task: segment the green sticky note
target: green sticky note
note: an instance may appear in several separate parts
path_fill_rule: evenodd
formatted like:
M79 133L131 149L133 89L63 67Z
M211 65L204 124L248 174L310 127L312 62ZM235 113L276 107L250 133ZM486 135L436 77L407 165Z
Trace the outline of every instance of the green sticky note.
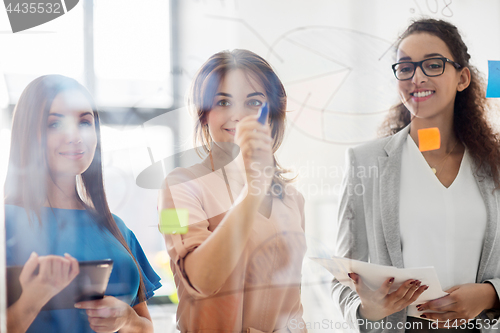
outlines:
M189 213L188 209L165 209L160 212L160 218L159 229L162 234L186 234L188 231L188 221Z

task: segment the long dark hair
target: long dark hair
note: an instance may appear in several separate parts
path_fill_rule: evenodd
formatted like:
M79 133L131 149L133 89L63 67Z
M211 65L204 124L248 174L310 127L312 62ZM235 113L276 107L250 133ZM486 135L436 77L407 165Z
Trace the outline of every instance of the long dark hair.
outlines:
M218 88L227 73L236 69L240 69L261 83L265 90L269 105L269 116L271 127L271 135L273 139L273 155L274 165L276 170L271 187L275 192L276 196L283 198L285 193L283 187L294 179L285 178L283 174L289 171L281 167L274 155L282 143L286 125L286 109L287 101L284 86L268 62L258 55L248 50L240 49L218 52L210 57L197 72L190 91L188 103L193 110L197 117L194 134L195 146L202 145L206 153L210 152L211 139L207 123L207 116L213 106L213 102ZM278 190L273 186L277 184Z
M42 223L41 216L41 210L47 200L46 183L50 173L46 156L47 132L47 121L52 104L57 95L70 91L78 91L86 97L91 106L93 111L97 141L94 157L88 169L77 177L76 197L100 228L108 230L123 246L132 257L140 274L140 284L137 296L141 302L145 300L145 289L140 268L116 223L109 209L104 189L101 156L100 124L99 117L94 101L89 92L75 80L61 75L46 75L38 78L31 82L24 90L14 109L9 163L5 185L5 203L20 206L24 208L30 220L33 213L38 217L39 223Z
M469 63L470 57L467 47L463 41L457 27L450 23L442 20L428 19L422 19L413 22L400 37L397 45L398 49L402 40L413 34L420 33L428 33L441 39L447 46L453 56L453 60L463 66L469 68L471 75L470 85L462 91L456 93L454 108L454 129L457 136L468 149L470 154L476 162L478 169L482 168L494 180L497 190L500 186L500 139L497 132L493 130L487 118L489 107L485 95L485 84L478 70ZM408 109L401 103L393 107L381 127L379 133L384 136L395 134L408 125L411 121L411 115Z

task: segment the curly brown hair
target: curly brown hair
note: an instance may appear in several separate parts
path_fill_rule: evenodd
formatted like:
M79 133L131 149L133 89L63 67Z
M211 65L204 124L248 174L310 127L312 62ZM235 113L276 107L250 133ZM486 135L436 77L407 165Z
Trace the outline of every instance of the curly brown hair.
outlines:
M488 119L489 106L485 96L485 86L484 81L477 69L469 63L470 57L467 47L463 41L457 27L450 23L442 20L428 19L421 19L413 22L399 38L396 50L403 39L413 34L420 33L426 33L436 36L446 43L455 61L464 67L468 67L471 74L470 86L456 94L454 106L454 130L458 138L466 146L477 165L477 170L482 169L495 181L496 189L500 189L500 139L498 133L494 131ZM381 136L393 135L401 130L411 122L411 112L400 102L392 108L379 130Z

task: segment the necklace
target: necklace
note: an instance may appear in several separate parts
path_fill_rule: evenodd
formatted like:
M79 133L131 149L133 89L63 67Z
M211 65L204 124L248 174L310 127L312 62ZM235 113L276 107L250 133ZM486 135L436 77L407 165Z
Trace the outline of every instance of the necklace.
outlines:
M456 147L458 143L458 140L457 140L451 151L447 154L439 164L435 167L431 167L431 171L432 170L434 174L436 174L437 170L437 167L444 166L444 164L446 160L449 156L454 150ZM441 168L440 173L442 170ZM437 176L440 174L435 175Z

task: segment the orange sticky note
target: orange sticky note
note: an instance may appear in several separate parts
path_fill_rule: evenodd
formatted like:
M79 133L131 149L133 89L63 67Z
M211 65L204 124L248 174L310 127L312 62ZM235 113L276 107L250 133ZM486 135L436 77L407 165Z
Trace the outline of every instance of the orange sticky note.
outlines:
M435 127L433 128L419 129L418 132L419 145L419 149L421 152L425 151L436 150L440 148L441 141L440 137L440 133L439 128Z

